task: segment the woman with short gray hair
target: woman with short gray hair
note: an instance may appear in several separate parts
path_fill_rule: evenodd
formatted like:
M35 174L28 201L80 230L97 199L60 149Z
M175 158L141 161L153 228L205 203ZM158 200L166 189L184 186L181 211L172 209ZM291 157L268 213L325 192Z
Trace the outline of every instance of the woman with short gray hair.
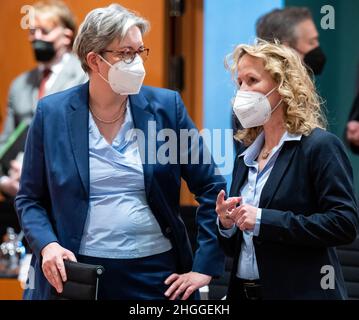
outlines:
M93 10L90 14L88 14L80 27L80 30L74 44L74 50L77 54L82 64L83 69L87 72L92 71L87 61L87 55L91 52L101 54L106 51L108 47L115 39L124 38L128 32L133 26L137 27L143 36L149 29L149 23L144 19L125 9L119 5L113 4L106 8L101 8ZM148 55L148 50L143 52ZM146 55L142 55L144 58Z
M169 129L179 137L181 130L193 131L194 126L178 93L168 90L143 86L145 71L144 63L149 53L141 37L150 29L146 20L121 6L112 5L90 11L81 26L73 47L80 59L83 69L90 75L88 83L48 97L40 101L27 140L21 184L16 203L19 219L33 252L32 265L35 271L35 285L25 291L25 299L50 299L50 284L60 293L67 279L63 259L105 266L105 271L99 282L98 299L184 299L195 298L199 288L208 284L213 276L220 276L224 261L216 235L216 219L215 206L216 194L226 186L223 178L216 174L215 163L181 163L179 159L196 151L203 160L203 141L198 138L198 144L187 143L187 149L179 151L174 162L151 161L148 154L167 146L178 149L180 142L156 140L157 132ZM187 232L179 213L179 199L182 176L199 202L196 218L198 226L198 248L193 260Z

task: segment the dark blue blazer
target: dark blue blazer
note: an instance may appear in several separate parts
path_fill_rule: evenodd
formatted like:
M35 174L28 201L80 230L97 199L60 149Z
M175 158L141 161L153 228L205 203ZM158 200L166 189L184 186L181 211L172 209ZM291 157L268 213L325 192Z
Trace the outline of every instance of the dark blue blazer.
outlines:
M320 129L316 129L308 136L303 136L301 141L291 141L285 142L261 194L259 207L263 208L259 236L253 238L259 273L265 299L342 299L347 297L344 281L334 246L347 244L355 240L358 226L358 208L353 189L353 180L352 169L341 141L332 134ZM243 233L238 229L235 235L229 239L219 236L221 244L227 255L234 257L234 261L228 293L228 299L233 298L233 282L237 269ZM234 168L230 196L237 196L247 177L248 170L243 161L243 157L237 157ZM327 274L322 267L328 265L333 266L335 273L335 289L322 290L321 280ZM246 149L242 146L239 155Z
M36 113L30 128L25 149L24 161L19 193L16 198L16 206L19 220L30 246L34 253L31 264L29 289L25 291L24 297L30 299L47 299L50 287L41 270L41 250L50 242L56 241L77 255L89 206L89 171L88 110L89 84L87 83L47 97L39 102ZM216 234L216 220L215 203L218 192L226 186L224 179L215 173L215 164L179 164L181 154L177 153L177 164L150 164L147 160L143 166L147 199L154 215L158 221L164 235L170 239L177 256L177 272L183 273L191 270L214 276L220 276L224 269L224 256L220 248ZM148 121L155 121L157 131L166 128L173 129L178 138L180 129L191 129L195 127L188 114L178 93L169 90L147 87L143 87L138 95L130 96L130 102L135 128L142 130L148 139ZM179 212L179 204L181 177L183 177L198 201L197 219L199 228L198 241L198 248L193 260L191 248L186 229ZM147 142L139 145L141 152L146 155L154 151ZM156 150L165 142L149 139L155 142L154 146ZM190 153L192 146L190 142L184 153ZM198 153L202 153L202 142L200 141ZM179 138L176 144L179 150Z

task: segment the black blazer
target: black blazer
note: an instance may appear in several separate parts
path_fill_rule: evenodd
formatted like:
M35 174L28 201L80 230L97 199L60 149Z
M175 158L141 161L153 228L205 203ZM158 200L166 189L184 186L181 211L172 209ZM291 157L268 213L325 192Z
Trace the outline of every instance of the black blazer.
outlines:
M345 299L347 295L341 270L334 246L346 244L355 240L359 223L357 203L353 190L353 177L351 167L342 143L336 136L321 129L316 129L308 136L303 136L301 141L289 141L284 144L262 192L259 206L262 210L261 222L259 236L253 238L260 278L263 285L263 299ZM229 239L219 235L220 243L226 254L234 258L233 268L227 296L228 300L232 298L232 284L236 274L242 239L242 233L238 228L236 234ZM238 196L240 189L247 179L248 171L241 157L237 157L234 168L230 196ZM333 265L335 272L335 289L322 290L321 285L322 274L321 270L324 265ZM238 154L246 149L242 146Z

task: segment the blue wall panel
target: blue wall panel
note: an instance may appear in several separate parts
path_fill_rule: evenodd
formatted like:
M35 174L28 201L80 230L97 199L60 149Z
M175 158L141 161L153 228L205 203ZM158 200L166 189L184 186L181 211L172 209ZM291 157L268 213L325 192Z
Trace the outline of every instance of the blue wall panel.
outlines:
M224 129L231 129L231 100L235 93L235 87L230 74L224 67L224 58L240 43L253 43L255 36L255 21L262 15L268 12L274 8L282 8L284 4L284 0L258 0L254 1L242 0L205 0L204 3L204 113L204 127L211 130L216 129L221 129L221 131L215 130L221 134L222 155L224 158L224 143L230 144L233 142L229 134L225 140ZM225 159L226 163L223 171L228 183L230 183L230 173L228 169L233 167L233 153L226 155ZM224 164L224 160L217 156L217 162L221 168ZM213 145L213 136L212 138L212 149L216 149L220 143Z

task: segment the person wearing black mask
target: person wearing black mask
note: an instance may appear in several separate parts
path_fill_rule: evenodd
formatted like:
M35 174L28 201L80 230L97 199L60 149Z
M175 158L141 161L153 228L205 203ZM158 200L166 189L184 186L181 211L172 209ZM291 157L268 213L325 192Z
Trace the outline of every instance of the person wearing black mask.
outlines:
M308 70L317 76L321 74L324 68L326 61L326 56L320 46L318 32L313 20L310 10L306 7L287 7L283 9L275 9L259 18L256 24L256 33L257 37L267 41L279 40L282 44L286 45L296 50L300 55Z
M21 122L30 123L34 113L38 100L44 96L61 91L85 82L87 78L81 67L80 63L76 56L71 53L73 40L76 33L76 25L74 17L69 8L62 1L42 1L33 5L35 16L34 23L29 30L29 40L37 66L32 70L21 74L11 84L9 93L7 113L7 117L3 127L4 129L0 136L0 151L16 128ZM16 195L19 187L19 181L21 169L21 156L16 160L11 162L11 168L2 168L2 174L4 174L0 179L0 191L6 196L12 197Z
M326 62L326 56L320 46L318 32L313 20L310 10L306 7L287 7L283 9L275 9L259 18L256 23L256 36L261 39L271 42L278 40L279 42L292 48L299 54L309 73L313 76L317 76L322 73ZM232 112L232 127L235 132L241 128L240 123ZM238 142L234 140L237 151L238 149Z

